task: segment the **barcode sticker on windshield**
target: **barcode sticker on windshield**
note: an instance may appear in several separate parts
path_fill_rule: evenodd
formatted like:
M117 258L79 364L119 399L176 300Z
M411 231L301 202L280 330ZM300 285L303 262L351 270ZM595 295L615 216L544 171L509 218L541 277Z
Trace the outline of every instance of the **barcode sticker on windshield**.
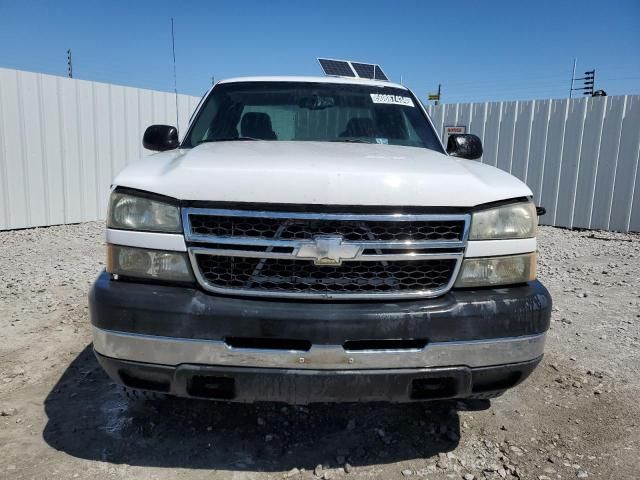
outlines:
M382 104L393 104L414 107L414 104L411 98L397 95L385 94L380 94L372 93L371 96L373 103Z

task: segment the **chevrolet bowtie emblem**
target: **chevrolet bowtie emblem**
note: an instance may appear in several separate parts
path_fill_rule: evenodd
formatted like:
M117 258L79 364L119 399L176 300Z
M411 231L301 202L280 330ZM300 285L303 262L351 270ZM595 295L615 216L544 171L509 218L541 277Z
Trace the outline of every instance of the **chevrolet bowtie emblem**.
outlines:
M338 236L320 235L314 237L313 242L306 243L301 246L296 255L297 257L307 259L313 259L315 265L323 265L332 266L341 265L344 259L353 259L360 253L362 246L355 244L347 243L343 243L343 236Z

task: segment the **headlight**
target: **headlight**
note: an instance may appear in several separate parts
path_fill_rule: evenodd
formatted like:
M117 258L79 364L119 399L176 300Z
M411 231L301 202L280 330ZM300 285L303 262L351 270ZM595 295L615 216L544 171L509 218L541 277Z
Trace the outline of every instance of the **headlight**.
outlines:
M194 282L187 256L184 252L161 251L114 245L108 245L107 260L107 272L127 277L187 282Z
M151 199L117 192L111 194L106 226L110 228L161 232L178 233L182 232L179 207Z
M530 202L522 202L476 212L473 213L469 238L471 240L510 239L519 238L528 238L535 237L538 219L536 209L534 203Z
M536 253L529 253L529 254L498 257L470 258L464 259L461 269L456 282L454 286L459 288L504 285L520 283L534 280L536 277Z

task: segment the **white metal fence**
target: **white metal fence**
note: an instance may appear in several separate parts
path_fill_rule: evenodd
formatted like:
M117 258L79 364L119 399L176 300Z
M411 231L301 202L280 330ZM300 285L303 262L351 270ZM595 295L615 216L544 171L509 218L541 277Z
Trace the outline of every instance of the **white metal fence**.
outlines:
M109 186L115 174L127 164L145 154L141 141L144 128L154 123L175 124L175 98L173 94L0 68L0 230L95 220L104 217ZM640 231L640 176L638 170L640 143L640 95L576 99L443 105L427 107L441 135L445 126L464 126L467 132L479 135L483 140L485 152L482 161L508 171L525 181L534 191L537 203L547 208L543 223L557 226ZM199 98L179 95L180 131L184 130Z
M0 68L0 230L97 220L104 217L109 187L113 178L124 166L147 152L142 147L142 136L145 128L153 123L176 124L175 94L113 85ZM199 98L179 94L180 131L185 128Z
M547 208L547 214L541 219L544 224L559 226L626 231L640 231L640 176L638 172L640 145L640 95L590 98L460 104L449 104L427 107L441 135L445 126L463 126L467 133L475 133L483 140L484 156L479 160L507 171L526 182L533 191L537 203Z

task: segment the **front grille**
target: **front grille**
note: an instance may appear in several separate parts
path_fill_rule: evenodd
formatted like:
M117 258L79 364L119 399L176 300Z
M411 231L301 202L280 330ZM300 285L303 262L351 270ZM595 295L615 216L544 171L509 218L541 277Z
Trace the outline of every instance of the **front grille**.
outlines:
M435 215L431 214L382 214L300 213L192 208L185 208L182 213L188 249L194 271L202 287L210 291L229 294L280 297L334 299L432 297L446 293L453 284L464 254L470 217L466 214Z
M228 257L204 254L196 254L196 259L199 270L210 285L224 289L235 289L306 294L324 294L331 295L340 294L379 293L433 290L445 288L450 280L456 265L456 259L445 259L389 262L383 261L349 261L337 266L318 266L311 261L274 258Z
M252 238L271 239L277 237L283 240L311 240L317 235L342 235L346 241L396 241L461 240L464 230L464 220L438 220L407 222L344 220L325 220L298 218L276 218L234 217L218 215L190 215L191 229L194 234L227 237L239 236Z

